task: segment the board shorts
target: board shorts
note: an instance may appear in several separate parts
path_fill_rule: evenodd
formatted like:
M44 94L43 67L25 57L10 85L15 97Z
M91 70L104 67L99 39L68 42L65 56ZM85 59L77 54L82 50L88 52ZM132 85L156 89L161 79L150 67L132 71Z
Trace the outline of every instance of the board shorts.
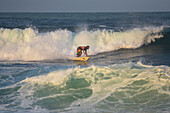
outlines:
M81 56L82 52L81 48L80 50L79 48L77 51L77 56Z
M80 47L78 47L77 50L77 57L80 57L82 53L82 50L84 50Z

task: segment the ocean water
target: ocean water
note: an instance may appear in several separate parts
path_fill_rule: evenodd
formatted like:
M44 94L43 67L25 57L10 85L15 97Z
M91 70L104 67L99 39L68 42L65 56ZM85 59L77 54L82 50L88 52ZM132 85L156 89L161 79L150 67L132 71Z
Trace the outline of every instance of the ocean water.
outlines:
M40 112L47 113L122 113L169 113L170 109L170 13L166 12L150 13L148 13L0 13L0 113L36 113ZM76 56L76 47L89 45L88 55L91 57L87 62L75 62L71 60Z

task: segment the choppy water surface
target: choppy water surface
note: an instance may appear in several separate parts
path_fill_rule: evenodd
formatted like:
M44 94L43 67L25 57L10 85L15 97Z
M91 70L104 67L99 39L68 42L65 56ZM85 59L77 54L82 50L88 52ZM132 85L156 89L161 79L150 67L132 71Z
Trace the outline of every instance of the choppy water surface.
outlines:
M170 13L165 13L43 13L39 14L29 13L1 13L0 16L0 112L5 113L13 113L30 112L35 113L40 112L47 113L51 112L76 113L93 112L98 113L106 112L110 113L114 112L119 113L168 113L170 110L170 54ZM88 52L90 60L86 62L75 62L71 59L75 57L76 48L81 45L90 45Z

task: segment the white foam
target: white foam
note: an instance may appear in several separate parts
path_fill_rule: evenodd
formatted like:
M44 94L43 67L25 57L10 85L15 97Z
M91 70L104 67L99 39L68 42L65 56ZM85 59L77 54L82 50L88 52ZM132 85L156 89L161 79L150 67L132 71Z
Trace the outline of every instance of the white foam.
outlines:
M87 68L72 70L75 71L74 77L77 78L84 78L92 84L88 87L93 90L92 91L92 95L87 98L83 99L81 99L71 104L73 105L69 108L73 110L70 112L77 112L83 110L89 112L93 111L94 109L98 109L94 107L106 99L107 100L102 103L106 105L108 100L106 98L111 96L111 97L116 95L117 94L114 95L115 92L123 92L123 93L125 97L119 96L114 98L117 98L117 101L112 101L110 102L116 105L123 104L121 105L128 104L126 99L132 99L139 95L144 94L150 91L156 90L157 91L161 94L165 94L170 95L169 92L168 87L167 87L167 91L166 91L161 88L165 87L163 86L169 86L169 79L161 77L161 78L156 75L158 74L160 76L160 69L163 74L161 75L166 74L169 73L169 67L167 67L163 66L164 70L163 73L162 70L162 66L157 66L151 68L146 66L142 66L138 64L130 63L126 63L128 64L113 65L115 66L107 67L102 67L92 66ZM145 95L143 95L143 100L145 100ZM132 94L127 92L135 92ZM115 105L112 109L116 109ZM135 86L140 88L139 89L135 88ZM146 81L143 84L142 81ZM141 83L141 84L134 84L136 83ZM146 104L145 102L141 104ZM154 94L157 95L159 94ZM135 103L138 104L140 103Z
M26 61L35 60L53 59L64 58L69 58L70 56L74 56L76 52L76 48L79 46L83 46L88 45L90 46L88 53L92 55L92 54L96 54L102 52L110 51L115 50L122 48L137 48L145 44L151 43L153 41L157 38L161 38L162 36L163 35L159 34L162 30L164 28L161 27L157 28L151 28L135 29L119 32L104 30L88 31L86 30L76 33L66 30L58 30L51 32L44 33L40 33L36 30L29 28L23 30L19 29L5 29L1 28L0 31L0 60L28 60Z
M59 87L64 87L65 83L69 77L69 75L68 77L69 73L73 70L71 69L67 69L69 70L58 71L54 71L47 74L42 75L38 76L31 77L21 81L20 84L22 84L22 86L18 91L20 94L20 96L18 96L18 100L21 100L21 105L19 105L23 108L33 107L32 104L38 100L36 99L32 99L35 91L39 89L41 87L36 87L38 86L42 86L43 88L43 85L51 85L55 86L62 85ZM35 108L35 111L39 110L43 110L43 108L39 107L41 108ZM30 98L25 98L28 96L30 96ZM52 95L48 96L48 98L52 97L50 96Z
M103 100L107 100L108 104L110 102L116 105L128 105L132 104L132 103L128 103L126 99L130 100L134 98L139 95L141 98L141 93L143 96L141 99L145 101L145 93L156 90L157 91L155 95L164 94L170 95L169 92L169 74L170 68L165 66L158 66L148 67L140 64L128 63L125 64L116 64L112 66L108 67L91 66L86 68L77 68L57 71L51 72L47 74L37 76L25 79L20 83L23 83L21 88L19 90L21 97L22 102L21 106L26 108L34 103L33 101L37 102L36 101L60 96L69 94L70 96L74 96L74 93L72 91L76 90L76 93L81 95L84 88L87 89L92 90L92 93L88 97L75 99L75 102L70 102L69 108L73 112L78 112L82 110L89 112L95 109L97 110L96 105L102 104ZM34 97L34 93L47 85L58 86L63 86L63 88L67 85L71 84L67 84L63 85L64 81L66 83L72 79L77 80L77 81L81 80L85 80L90 84L85 87L80 85L80 88L72 87L70 90L64 91L58 94L51 93L51 94L41 97ZM124 97L113 94L116 92L123 92ZM106 99L109 97L113 97L118 98L114 101L110 101ZM145 104L147 101L143 103L133 103L138 105ZM34 98L34 100L27 98L28 97ZM168 78L163 78L166 74ZM116 109L115 105L112 109ZM167 89L164 89L166 85ZM132 91L134 93L128 93ZM69 92L66 91L71 91ZM66 101L68 100L63 100Z
M68 76L70 72L71 74L72 69L69 69L65 71L55 71L50 73L46 75L37 76L29 78L24 79L26 80L21 81L21 83L26 82L32 84L43 84L41 85L46 84L60 85L63 84L66 80L67 82L68 77L69 78Z

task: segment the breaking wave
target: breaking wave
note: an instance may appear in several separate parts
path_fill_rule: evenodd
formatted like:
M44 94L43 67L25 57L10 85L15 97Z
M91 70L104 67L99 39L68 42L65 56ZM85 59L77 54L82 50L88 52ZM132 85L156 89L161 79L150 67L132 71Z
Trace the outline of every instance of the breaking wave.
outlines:
M35 106L39 106L42 108L49 110L68 112L81 112L82 109L85 112L101 112L107 111L124 112L126 111L131 112L164 112L170 109L169 104L170 95L169 88L169 76L170 68L166 66L152 66L144 65L139 62L137 64L131 63L121 64L117 64L112 66L106 67L92 66L85 68L76 68L57 71L51 72L47 74L31 77L24 80L20 82L22 86L18 91L20 94L19 98L23 99L21 103L29 102L29 104L20 104L26 107L31 107L34 109Z
M117 50L123 48L138 48L145 44L148 44L155 41L155 40L160 38L163 37L162 32L164 28L162 27L151 27L149 28L137 28L129 30L117 32L110 30L102 30L88 31L86 30L76 33L65 29L65 30L60 29L55 31L43 33L39 33L38 30L33 29L31 28L21 29L15 28L17 29L7 29L1 28L0 31L0 59L1 61L6 60L22 60L26 61L41 60L50 59L71 58L75 55L77 46L83 45L81 46L90 45L90 50L87 52L91 55L97 54L97 53L110 51Z

